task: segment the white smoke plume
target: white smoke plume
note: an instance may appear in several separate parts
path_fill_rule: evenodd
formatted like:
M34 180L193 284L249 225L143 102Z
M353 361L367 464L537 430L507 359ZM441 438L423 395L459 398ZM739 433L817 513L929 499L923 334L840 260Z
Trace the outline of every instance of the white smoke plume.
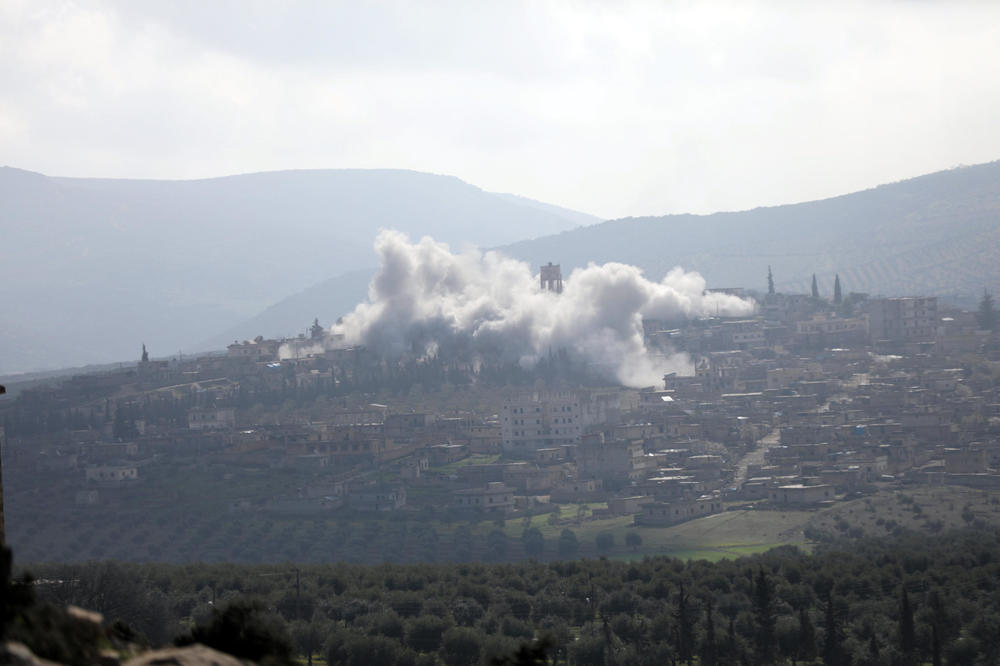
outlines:
M704 278L675 267L659 283L646 279L638 267L618 263L592 264L569 274L561 294L543 290L528 264L493 252L467 251L453 254L447 245L426 237L412 244L403 233L382 230L374 244L382 265L369 287L369 303L360 304L331 329L349 344L365 344L389 356L417 351L430 352L445 344L465 346L473 351L489 349L529 366L549 352L565 348L603 369L626 386L646 386L658 383L665 372L691 370L687 356L656 357L646 351L641 320L689 318L707 314L744 315L753 312L753 302L723 293L705 293Z

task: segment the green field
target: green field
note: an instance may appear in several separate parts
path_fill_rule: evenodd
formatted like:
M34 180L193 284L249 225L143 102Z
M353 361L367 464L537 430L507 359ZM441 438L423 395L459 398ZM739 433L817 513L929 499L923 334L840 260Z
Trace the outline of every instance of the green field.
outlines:
M584 504L585 516L577 523L578 505L560 505L559 521L551 524L549 514L534 516L528 521L524 519L508 519L501 528L511 540L517 540L528 525L538 528L548 542L554 542L562 530L568 528L575 532L581 545L581 554L592 555L589 551L599 533L608 532L614 534L616 546L610 556L616 559L634 559L656 555L664 555L686 559L705 559L711 561L759 553L781 545L794 545L808 551L809 547L803 533L804 526L816 513L805 511L782 511L744 510L730 511L668 527L637 527L631 515L595 520L588 517L594 508L606 508L604 503ZM624 546L628 532L637 532L642 538L642 545L633 551ZM487 533L498 527L485 521L476 526L475 533ZM441 529L448 530L449 526L441 525Z
M806 549L807 544L802 532L803 527L812 514L804 511L771 511L739 510L730 511L668 527L653 527L635 528L644 539L640 552L649 555L666 555L688 559L706 559L712 561L763 552L780 545L794 545Z

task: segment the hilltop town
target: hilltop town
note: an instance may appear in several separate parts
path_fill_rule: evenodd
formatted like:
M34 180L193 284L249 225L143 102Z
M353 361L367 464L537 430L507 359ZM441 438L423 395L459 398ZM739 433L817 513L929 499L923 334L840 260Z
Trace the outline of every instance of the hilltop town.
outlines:
M1000 342L988 293L978 313L948 307L933 297L884 298L840 291L839 278L830 299L813 294L727 292L756 300L756 315L738 319L710 317L681 322L643 321L647 349L689 355L692 374L666 374L661 385L638 389L610 385L579 360L555 350L532 369L498 359L471 359L448 350L389 361L366 348L346 346L317 322L297 339L234 341L224 353L153 360L144 347L136 364L18 389L0 404L8 539L24 560L74 560L112 557L137 560L346 561L496 560L624 551L670 552L655 531L712 515L806 515L834 508L841 503L925 487L1000 491ZM542 270L542 288L558 291L562 284L557 265ZM792 542L823 538L819 531L796 522ZM523 538L507 545L507 523L523 526ZM890 533L896 520L879 526Z

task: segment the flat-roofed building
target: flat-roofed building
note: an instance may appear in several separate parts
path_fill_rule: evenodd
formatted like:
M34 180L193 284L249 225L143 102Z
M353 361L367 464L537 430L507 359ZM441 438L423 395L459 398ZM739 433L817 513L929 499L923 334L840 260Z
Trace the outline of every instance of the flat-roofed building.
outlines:
M834 487L827 485L815 485L791 484L779 486L770 490L769 499L773 502L779 504L794 504L798 505L815 504L835 499Z
M581 437L590 426L616 421L621 409L620 393L616 391L531 390L513 393L504 400L500 418L503 451L516 455L530 456L539 448L550 448L580 443Z
M865 302L864 307L869 316L869 327L870 337L873 342L883 340L899 342L929 341L935 339L938 323L936 297L904 297L902 298L889 298L871 299Z
M515 489L502 482L488 482L485 487L460 490L453 493L455 507L479 509L491 513L507 513L515 509L514 497Z
M724 507L720 498L708 496L696 500L669 502L655 502L647 503L642 506L642 512L636 515L635 524L642 526L658 526L671 525L714 514L722 511Z

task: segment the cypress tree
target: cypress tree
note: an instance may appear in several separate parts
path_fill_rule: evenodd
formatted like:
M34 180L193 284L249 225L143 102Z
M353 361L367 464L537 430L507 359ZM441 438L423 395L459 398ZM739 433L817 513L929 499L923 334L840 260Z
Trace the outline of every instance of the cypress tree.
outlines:
M726 652L727 660L730 664L737 660L737 640L734 619L735 615L729 615L728 622L727 645Z
M718 647L716 641L712 603L710 596L706 607L706 616L705 635L701 651L701 664L704 666L716 666L718 659Z
M933 666L941 666L942 660L943 639L948 640L941 635L947 622L946 613L944 603L937 589L932 589L928 596L928 601L931 611L931 628L932 632L931 641L932 662Z
M811 292L812 298L817 299L819 298L819 294L817 281L815 273L812 277Z
M768 287L768 295L775 295L775 290L772 272L769 264L768 269L767 281Z
M876 664L880 663L880 653L877 640L873 632L870 637L868 648L868 657L872 664Z
M909 662L916 646L914 622L914 618L907 591L904 586L902 593L900 607L899 632L900 650Z
M823 663L827 666L839 666L844 662L843 655L841 629L837 620L834 604L832 597L832 592L828 592L826 601L825 622L825 637L823 653Z
M841 286L839 278L839 274L835 275L834 294L834 302L836 305L840 305L842 301L842 297Z
M770 583L763 568L760 568L756 577L753 588L753 613L755 622L754 645L754 651L757 663L763 664L773 663L775 655L775 628L776 620L773 597Z
M992 297L988 291L984 288L983 296L980 302L976 317L977 317L977 322L981 329L986 330L995 330L997 323L997 317Z
M690 663L692 658L693 630L693 625L688 602L688 597L685 592L683 583L679 587L676 615L677 629L677 646L678 660L683 663Z
M815 634L815 630L808 613L806 609L802 607L799 612L798 646L797 653L798 658L805 661L810 661L815 658L816 653Z

